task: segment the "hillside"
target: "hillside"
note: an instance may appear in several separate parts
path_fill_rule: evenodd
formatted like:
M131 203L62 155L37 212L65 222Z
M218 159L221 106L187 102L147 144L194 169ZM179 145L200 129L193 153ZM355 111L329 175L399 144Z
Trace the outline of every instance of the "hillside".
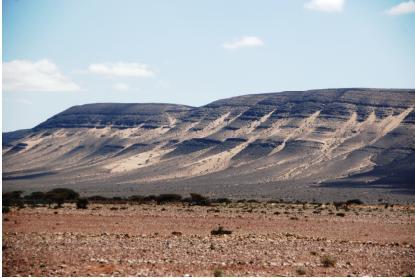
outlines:
M197 192L209 195L239 198L268 198L334 200L358 198L370 201L381 199L412 203L415 199L415 90L377 89L327 89L317 90L245 95L216 101L201 107L167 104L91 104L72 107L54 116L33 129L3 134L3 191L21 189L27 192L55 187L71 187L89 195L125 195L170 192L186 193Z

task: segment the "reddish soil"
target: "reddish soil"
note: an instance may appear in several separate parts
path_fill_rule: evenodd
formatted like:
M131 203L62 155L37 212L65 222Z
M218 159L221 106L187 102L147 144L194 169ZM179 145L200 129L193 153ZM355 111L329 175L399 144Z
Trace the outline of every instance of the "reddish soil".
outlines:
M44 207L15 210L3 215L3 275L8 276L112 276L213 276L214 272L228 276L304 276L401 276L415 274L415 206L397 206L386 208L382 206L352 206L347 210L327 206L251 203L235 203L209 207L177 205L91 205L87 210L78 210L70 203L60 210ZM232 231L232 235L214 236L209 233L220 225ZM332 265L324 267L322 258L327 255L334 261ZM345 213L343 217L336 213Z

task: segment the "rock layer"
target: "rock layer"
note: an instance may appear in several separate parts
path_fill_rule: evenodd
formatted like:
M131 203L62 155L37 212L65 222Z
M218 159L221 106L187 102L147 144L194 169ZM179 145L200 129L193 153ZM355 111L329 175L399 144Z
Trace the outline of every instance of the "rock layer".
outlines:
M365 199L389 196L399 199L412 201L414 196L415 164L415 90L375 89L329 89L319 90L248 95L219 100L201 107L166 104L91 104L73 107L56 115L29 131L3 134L3 181L6 190L19 189L32 190L59 186L74 187L83 190L88 194L102 193L106 194L151 193L171 191L186 193L196 191L212 195L300 198L305 199L316 198L333 199L357 195Z

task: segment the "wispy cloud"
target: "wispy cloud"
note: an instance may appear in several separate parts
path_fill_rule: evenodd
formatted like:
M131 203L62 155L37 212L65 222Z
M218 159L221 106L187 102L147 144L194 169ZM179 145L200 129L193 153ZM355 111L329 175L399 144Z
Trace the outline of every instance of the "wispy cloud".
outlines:
M116 91L128 91L130 88L131 87L127 84L119 82L120 83L115 83L112 88Z
M342 12L345 4L345 0L311 0L304 4L304 6L306 9L318 11L331 13L332 12Z
M223 47L226 49L231 50L242 48L252 47L256 47L264 45L264 43L259 37L251 36L244 36L246 37L239 38L232 41L223 43L222 46Z
M55 64L48 60L45 59L35 62L27 60L15 60L3 63L3 89L6 91L75 91L80 89L78 85L71 81L67 76L63 75Z
M414 13L415 11L415 1L411 0L410 1L402 2L399 4L392 7L388 10L386 12L387 14L396 16L397 15L401 15L405 14Z
M148 65L137 63L130 63L120 62L118 63L98 63L89 65L88 70L90 73L109 76L126 77L152 77L155 75Z

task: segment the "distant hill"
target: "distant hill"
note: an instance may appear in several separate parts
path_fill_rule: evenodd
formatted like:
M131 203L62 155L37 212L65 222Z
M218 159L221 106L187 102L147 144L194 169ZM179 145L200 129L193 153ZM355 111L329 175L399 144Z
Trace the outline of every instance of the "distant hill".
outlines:
M380 199L403 202L414 202L415 195L415 90L349 88L245 95L216 101L201 107L167 104L127 104L105 103L71 107L30 130L3 133L3 192L18 189L29 191L47 189L54 187L72 187L86 194L123 195L171 192L183 193L196 192L213 196L224 196L234 198L273 198L314 200L340 200L356 198L371 201Z

